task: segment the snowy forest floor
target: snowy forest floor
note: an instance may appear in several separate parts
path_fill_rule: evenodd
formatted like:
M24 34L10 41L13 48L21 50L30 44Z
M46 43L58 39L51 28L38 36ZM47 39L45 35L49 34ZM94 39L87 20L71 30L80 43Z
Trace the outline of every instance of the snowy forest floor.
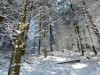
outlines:
M62 51L57 51L49 52L47 58L44 58L43 54L40 55L36 54L27 54L24 56L22 58L21 66L20 75L100 75L100 53L97 54L99 55L94 55L93 52L88 52L84 55L86 56L81 56L81 53L80 53L76 51L69 51L65 50L64 52ZM2 54L4 53L0 52L0 53L0 75L7 75L9 67L10 60L11 56L11 53ZM58 63L67 61L71 61L74 60L80 60L80 62L67 63L61 64L56 64Z

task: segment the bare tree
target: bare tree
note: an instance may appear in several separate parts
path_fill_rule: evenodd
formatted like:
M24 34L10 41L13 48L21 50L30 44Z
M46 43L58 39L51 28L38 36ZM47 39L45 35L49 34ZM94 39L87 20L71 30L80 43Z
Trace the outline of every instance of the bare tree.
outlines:
M19 24L18 30L22 32L16 36L16 40L14 42L14 48L12 53L12 57L10 63L8 74L9 75L15 75L13 74L19 75L20 71L20 65L21 61L22 51L23 50L25 46L23 44L25 39L26 40L27 39L27 35L25 35L25 32L27 32L29 28L29 24L26 26L25 27L26 19L27 11L29 3L29 0L26 0L24 10L24 14L23 12L24 15L21 21L21 24ZM16 64L16 65L15 66L15 64Z
M78 44L77 45L78 45L78 48L80 52L80 48L82 52L82 56L84 56L84 50L83 50L82 37L80 32L80 28L77 21L76 20L73 20L73 24L74 24L75 32L76 32L76 34L78 37L79 42L77 42ZM74 14L74 7L73 7L71 0L70 0L70 3L71 3L70 7L72 11L72 16L74 18L75 17L75 14ZM80 42L80 43L79 43Z

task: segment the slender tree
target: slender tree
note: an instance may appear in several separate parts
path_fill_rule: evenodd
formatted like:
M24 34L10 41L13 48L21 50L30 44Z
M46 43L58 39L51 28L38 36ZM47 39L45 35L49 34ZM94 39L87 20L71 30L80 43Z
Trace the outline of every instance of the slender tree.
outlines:
M46 41L46 23L45 19L46 21L46 8L44 6L44 13L45 15L43 16L45 23L44 21L43 26L43 35L44 41L43 39L44 45L44 55L45 59L47 56L47 52Z
M41 46L41 7L40 10L40 15L39 26L39 45L38 50L38 54L40 54Z
M77 36L78 36L78 40L79 40L79 42L77 42L78 44L77 45L78 45L79 52L81 48L81 51L82 51L82 56L84 56L83 44L82 44L82 37L80 32L80 28L77 21L76 20L73 20L73 25L74 25L75 31ZM70 0L70 7L72 11L72 17L74 18L75 17L75 14L74 14L74 8L72 4L71 0ZM79 43L80 42L80 43Z
M89 12L88 10L87 12L88 6L87 8L86 2L87 1L83 0L83 7L85 8L84 11L86 14L88 18L91 25L92 25L92 29L96 36L97 36L99 44L100 44L100 34L96 24L94 20L93 21L93 17Z
M98 29L97 29L95 24L94 23L94 22L92 18L92 14L91 16L87 10L88 9L86 4L85 0L83 0L82 5L83 3L83 7L86 8L82 10L84 15L85 16L89 17L88 18L90 23L91 23L93 31L99 39L98 40L100 44L100 37ZM96 48L95 48L91 34L89 28L88 24L87 26L86 26L91 40L92 46L93 52L94 50L95 56L97 53ZM87 17L85 17L85 18L86 18Z
M50 50L53 51L53 39L52 28L52 23L50 21Z

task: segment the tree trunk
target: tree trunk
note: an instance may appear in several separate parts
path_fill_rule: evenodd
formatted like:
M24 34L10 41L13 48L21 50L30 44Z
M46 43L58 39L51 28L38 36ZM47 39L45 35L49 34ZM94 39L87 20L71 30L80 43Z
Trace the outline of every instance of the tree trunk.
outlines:
M39 22L39 47L38 47L38 54L40 54L40 50L41 50L41 13L40 13L40 22ZM41 11L40 11L41 12Z
M98 28L97 28L95 23L93 19L93 16L91 15L90 14L86 9L88 9L87 4L86 6L86 2L87 1L83 0L83 5L85 9L84 10L84 14L85 12L88 18L90 23L91 23L92 27L92 29L95 35L97 36L99 44L100 44L100 34Z
M26 29L25 27L25 22L26 22L26 14L27 14L28 3L29 3L29 0L26 0L25 7L24 7L24 16L21 22L21 24L19 25L18 30L23 31L22 33L16 36L16 40L14 41L14 48L12 53L12 57L10 62L9 71L8 71L8 75L19 75L20 74L20 63L21 63L22 50L24 49L25 46L23 46L24 38L25 38L25 41L27 39L27 35L25 35L25 31L26 31L25 29ZM28 32L29 24L27 28L27 32ZM25 36L24 35L25 35Z
M80 48L82 52L82 56L84 56L84 53L82 41L82 36L81 35L79 26L76 20L73 20L74 27L77 37L78 35L77 39L78 39L80 43L76 44L78 45L79 52L80 50ZM70 1L70 7L72 11L72 18L74 18L75 17L73 5L72 6L71 0Z
M50 50L53 51L53 39L52 28L51 21L50 23Z

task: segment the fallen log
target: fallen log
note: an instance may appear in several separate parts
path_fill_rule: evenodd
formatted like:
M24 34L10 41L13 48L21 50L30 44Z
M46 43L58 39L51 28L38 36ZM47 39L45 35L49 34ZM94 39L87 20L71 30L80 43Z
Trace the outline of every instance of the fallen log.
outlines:
M71 60L73 61L69 61L57 63L57 64L61 64L70 63L76 63L81 61L79 60Z

